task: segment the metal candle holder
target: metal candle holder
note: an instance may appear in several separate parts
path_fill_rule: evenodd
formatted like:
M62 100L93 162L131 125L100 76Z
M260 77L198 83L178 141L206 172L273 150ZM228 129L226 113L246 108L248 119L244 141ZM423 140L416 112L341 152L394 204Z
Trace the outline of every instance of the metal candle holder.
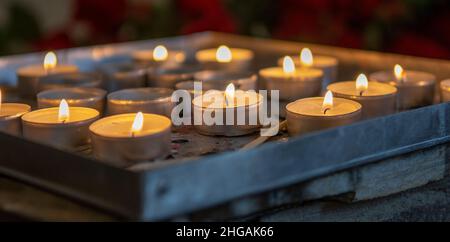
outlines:
M184 51L180 50L169 50L167 60L163 61L155 61L153 58L153 50L139 50L132 53L131 54L132 60L136 63L140 65L143 65L155 67L174 67L180 65L184 63L186 58L186 54Z
M68 88L54 89L41 92L37 95L38 108L58 107L62 99L66 99L69 105L75 107L86 107L95 109L103 114L106 91L102 89L96 88L83 88L79 87L77 88Z
M234 48L230 48L233 57L230 62L218 62L216 59L216 49L209 49L199 50L196 54L196 58L199 63L206 69L217 70L240 71L245 71L250 69L253 63L254 55L253 51L246 49Z
M158 132L140 136L122 136L118 137L101 135L103 134L97 130L103 125L106 125L126 119L131 119L135 117L136 113L132 113L128 114L123 114L106 117L95 122L89 127L93 149L93 153L96 158L107 163L122 167L133 164L137 162L147 161L160 158L164 158L171 153L171 123L169 119L162 116L151 114L142 114L148 118L147 122L157 119L160 120L165 120L166 127Z
M328 85L329 84L337 81L338 71L338 67L339 63L338 59L330 56L314 55L314 63L312 67L314 68L321 69L324 73L322 86L322 90L325 90ZM300 67L301 66L301 62L299 56L300 55L291 55L291 57L294 61L295 65ZM283 59L283 57L278 60L278 66L282 66L284 57Z
M103 74L103 87L109 92L111 92L123 89L145 87L146 83L148 72L152 70L147 67L131 63L107 63L109 64L104 64L99 67L100 72Z
M195 73L200 71L202 69L197 66L183 66L167 68L160 68L156 70L149 74L148 82L148 86L153 87L174 88L177 83L185 81L193 80Z
M254 115L258 115L260 107L262 106L264 101L263 97L259 94L254 93L256 94L258 99L256 103L251 105L247 105L238 107L219 107L221 108L207 107L203 106L202 102L200 102L204 96L200 96L195 98L192 102L194 119L194 126L196 131L201 134L211 136L226 136L230 137L235 136L240 136L256 132L261 128L260 120L256 116L257 124L248 124L247 122L244 124L238 124L237 117L238 109L244 111L246 121L250 120L250 115ZM217 116L216 112L221 112L224 122L228 119L228 112L233 112L233 124L225 124L221 125L217 124L209 125L205 123L203 117L199 125L195 123L195 115L199 116L204 117L206 112L209 116ZM208 96L208 93L204 94Z
M29 105L18 103L2 103L0 109L4 109L2 110L6 113L0 113L0 132L4 132L13 135L20 136L22 133L21 116L31 110L31 108ZM11 109L16 110L11 113L12 114L7 114L6 109Z
M21 96L27 98L34 97L39 91L39 84L42 79L50 76L62 74L74 73L78 73L78 68L73 65L59 65L53 69L45 70L43 69L42 65L35 65L19 68L16 73L17 75L17 80L18 90Z
M442 80L440 84L441 97L441 101L444 102L450 102L450 79L445 79L447 80Z
M118 91L111 93L107 96L107 111L109 115L128 113L135 113L140 112L158 114L170 117L174 105L171 101L171 96L174 90L166 88L134 88L132 89L126 89Z
M76 73L60 74L48 76L41 79L38 84L38 89L40 92L52 89L69 88L76 87L97 88L101 86L102 82L101 75L97 73L83 73L79 72L81 73Z
M62 149L70 151L76 151L81 147L89 143L89 133L88 128L90 124L99 118L99 112L93 109L81 107L70 107L70 113L79 112L86 113L90 118L84 120L73 122L50 123L34 121L34 117L41 115L45 115L44 112L51 112L51 114L57 116L59 107L42 109L30 112L22 116L23 137L39 143L42 143Z
M247 71L237 71L231 72L233 71L219 70L206 70L196 73L194 76L194 80L198 80L203 82L208 90L213 89L220 90L224 90L228 84L233 83L236 89L243 90L257 90L257 76L255 73Z
M382 82L388 83L398 88L397 101L397 109L401 110L405 110L429 105L433 104L434 100L435 88L436 77L429 73L417 71L405 71L405 79L402 81L396 81L395 76L392 71L380 71L371 74L369 79L371 79Z
M291 136L302 135L310 132L322 130L339 126L346 125L359 121L362 117L361 106L359 103L349 100L341 100L342 101L351 103L356 107L355 111L339 115L328 116L324 116L306 115L293 112L290 109L291 106L296 105L296 102L302 102L299 99L295 102L289 103L286 107L286 116L288 131ZM334 98L334 102L340 102L339 98ZM309 99L316 99L316 96L312 98L306 98ZM322 98L318 98L322 101Z

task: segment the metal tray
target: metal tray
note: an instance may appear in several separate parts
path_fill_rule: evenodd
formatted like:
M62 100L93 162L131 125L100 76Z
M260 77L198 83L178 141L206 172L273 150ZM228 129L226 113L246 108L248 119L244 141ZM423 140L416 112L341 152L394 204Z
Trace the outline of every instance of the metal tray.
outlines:
M266 144L252 150L240 151L240 147L254 139L255 135L236 138L218 138L201 136L186 128L177 128L173 135L174 151L170 160L145 163L127 168L118 168L97 161L82 153L69 153L6 134L0 134L0 173L7 175L84 202L128 219L145 220L165 220L228 203L234 200L281 189L366 164L379 162L413 152L439 146L448 147L450 140L450 102L430 106L294 138L281 134ZM306 44L207 32L186 36L120 44L70 49L57 52L63 62L76 63L84 70L90 70L99 59L127 58L127 53L132 49L149 48L162 42L172 48L184 49L192 55L197 49L216 46L220 44L253 49L256 53L255 69L276 64L279 55L297 53ZM391 67L400 61L406 68L434 72L440 80L450 76L450 61L445 61L307 44L315 53L336 56L340 60L339 81L353 78L356 72L368 72ZM41 61L41 53L0 58L0 84L15 85L15 68L26 63L37 63ZM445 155L447 161L450 156L448 151Z

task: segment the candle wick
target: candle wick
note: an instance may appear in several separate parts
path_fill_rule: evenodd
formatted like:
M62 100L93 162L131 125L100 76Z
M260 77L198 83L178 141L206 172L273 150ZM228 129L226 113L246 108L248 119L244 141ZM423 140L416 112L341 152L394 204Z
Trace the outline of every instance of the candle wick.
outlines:
M133 130L131 133L131 137L134 138L135 136L135 132Z
M330 110L330 108L325 108L323 112L323 113L325 116L326 112Z
M364 92L364 90L361 90L359 95L362 96Z

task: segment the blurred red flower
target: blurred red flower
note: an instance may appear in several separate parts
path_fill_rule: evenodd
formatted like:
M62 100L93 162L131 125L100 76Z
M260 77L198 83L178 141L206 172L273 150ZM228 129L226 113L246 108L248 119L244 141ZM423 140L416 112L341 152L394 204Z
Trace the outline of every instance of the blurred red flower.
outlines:
M406 32L408 33L403 33L398 36L393 43L389 49L390 51L402 54L419 56L435 58L448 58L450 55L450 51L445 47L447 46L442 45L434 40L423 36L413 32Z
M33 43L33 47L36 51L45 50L51 50L69 48L73 46L73 44L70 40L68 36L65 32L59 32L48 35L44 38L37 41Z
M182 22L184 23L181 28L181 32L184 34L203 31L236 32L236 25L231 15L227 10L224 5L223 1L217 0L177 0L176 3L182 18Z
M90 27L96 32L112 35L116 34L117 30L124 21L125 21L126 15L127 0L76 0L74 4L75 5L74 16L74 21L83 21L89 23Z

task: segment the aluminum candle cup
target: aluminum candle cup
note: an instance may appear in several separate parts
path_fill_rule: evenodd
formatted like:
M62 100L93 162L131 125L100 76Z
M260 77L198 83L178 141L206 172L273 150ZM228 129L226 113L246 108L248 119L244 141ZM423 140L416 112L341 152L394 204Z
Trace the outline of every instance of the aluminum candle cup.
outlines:
M196 73L194 76L194 80L200 80L204 85L203 89L206 90L214 89L221 90L225 90L228 84L233 83L236 89L243 90L257 90L257 75L252 72L246 71L230 71L210 70L207 70Z
M239 136L249 134L258 131L261 127L258 117L259 109L263 102L263 96L253 91L247 91L237 90L234 94L234 99L232 98L227 105L224 91L211 90L197 97L193 100L194 126L197 132L201 134L215 136ZM210 124L204 121L204 117L218 116L220 112L223 118L222 124ZM238 124L237 118L238 112L245 113L245 124ZM226 125L227 115L227 113L233 113L232 124ZM256 120L254 124L249 123L249 120ZM200 123L198 118L202 118Z
M53 89L67 88L78 87L84 87L97 88L101 86L102 82L101 75L94 73L70 73L68 74L61 74L48 76L43 78L39 81L38 88L39 91L43 91Z
M163 46L158 46L153 50L139 50L132 52L132 58L134 62L141 65L154 66L156 67L161 66L167 66L172 67L180 65L184 63L186 58L185 52L180 50L168 50Z
M302 98L314 96L319 96L321 89L323 74L322 70L309 68L305 69L299 69L292 73L285 73L281 67L272 67L260 70L259 74L261 78L265 80L266 87L268 91L273 90L279 90L280 100L283 101L293 101Z
M133 127L137 125L136 119L140 116L135 113L130 113L106 117L95 122L89 127L91 135L93 154L98 159L114 165L123 167L141 161L147 161L160 158L164 158L170 154L171 146L171 121L166 117L159 115L145 113L141 115L142 121L137 131L133 131Z
M321 91L323 76L323 71L318 69L307 67L303 67L296 70L294 62L291 57L284 57L283 67L273 67L262 69L259 72L260 79L263 85L268 91L277 90L279 91L280 115L281 117L285 117L285 107L287 103L303 98L315 96L319 96Z
M359 102L362 106L362 118L365 119L391 114L396 112L396 102L397 88L389 84L372 81L370 82L365 82L367 86L363 89L357 89L355 81L348 81L342 82L333 83L328 86L328 90L332 91L335 96L338 97L350 99Z
M149 75L148 86L153 87L157 87L174 88L177 83L185 81L193 80L195 73L201 70L199 67L191 66L178 66L180 67L165 68L161 68L155 71Z
M194 80L199 80L202 84L202 91L215 90L225 90L227 86L232 82L236 89L247 91L250 90L257 90L257 75L251 72L241 72L219 71L206 70L199 72L194 75ZM176 90L184 90L188 91L191 96L191 100L193 100L195 95L194 84L195 81L184 81L186 82L181 82L176 85ZM183 115L191 115L183 112ZM199 91L199 96L203 92ZM193 110L193 107L190 109Z
M55 89L44 91L37 94L38 109L53 107L58 107L62 99L64 99L68 102L69 106L78 107L86 107L95 109L101 113L104 111L104 106L106 91L102 89L96 88L63 88L59 89Z
M128 113L135 113L140 112L158 114L166 116L171 118L171 113L174 106L174 103L171 102L171 96L174 90L166 88L135 88L133 89L126 89L119 91L111 93L107 96L107 106L108 114L110 115Z
M286 116L288 132L291 136L300 135L310 132L316 131L353 123L359 121L361 118L361 105L354 101L341 98L333 98L333 107L329 108L325 113L323 107L324 97L313 97L298 100L294 102L290 103L286 106Z
M105 64L100 67L100 71L103 75L103 87L109 92L111 92L123 89L144 87L146 85L148 68L130 63L111 63L109 64Z
M17 103L1 103L1 96L0 99L0 132L4 132L13 135L20 136L22 133L21 116L30 111L32 109L29 105Z
M325 90L328 85L329 84L337 81L338 70L338 66L339 62L338 59L330 56L314 55L313 60L312 68L319 69L323 71L323 76L322 89ZM300 57L299 55L295 56L296 55L292 55L291 58L293 59L296 66L302 66L301 62ZM281 66L283 65L283 58L278 59L278 65Z
M397 102L397 108L400 110L404 110L430 105L434 103L435 84L436 80L435 76L429 73L416 71L405 70L400 76L398 80L396 76L393 71L382 71L376 72L370 75L370 79L373 80L382 82L387 83L394 86L398 89Z
M28 139L66 150L75 151L80 147L89 143L89 133L88 128L90 124L99 118L99 112L95 109L80 107L72 107L68 108L69 112L68 118L63 119L59 117L60 112L60 108L57 107L53 108L41 109L30 112L22 116L23 136Z
M441 81L440 85L441 97L441 101L444 102L449 102L450 100L450 79L445 80Z
M217 48L200 50L196 54L196 60L206 69L227 70L234 71L243 70L247 70L251 68L252 63L254 56L253 51L247 49L235 48L230 48L222 45Z
M16 72L18 80L18 89L21 96L26 97L34 97L38 93L39 89L39 83L42 78L52 75L68 73L74 73L78 72L78 67L74 65L55 65L54 67L45 69L42 65L31 65L33 66L28 66L20 68Z

